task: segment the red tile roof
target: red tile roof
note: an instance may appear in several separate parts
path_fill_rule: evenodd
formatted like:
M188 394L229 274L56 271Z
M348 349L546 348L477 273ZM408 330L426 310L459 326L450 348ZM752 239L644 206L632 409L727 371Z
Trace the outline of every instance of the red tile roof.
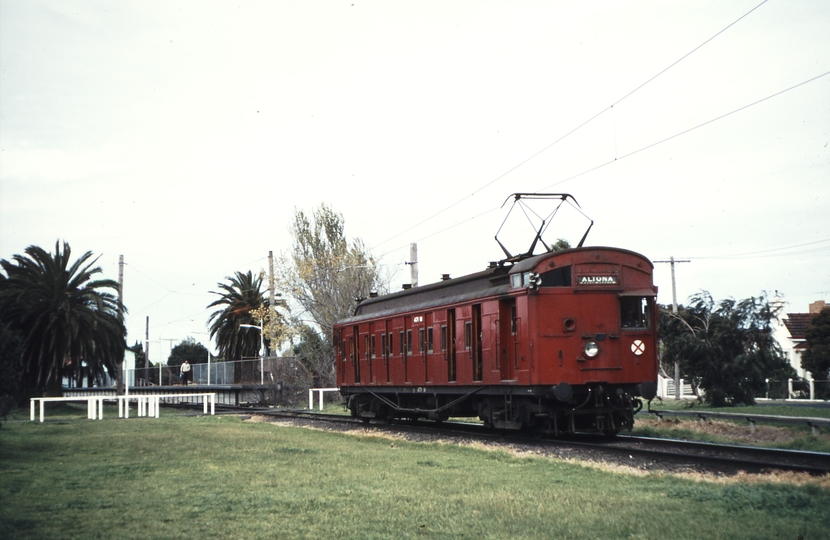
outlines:
M808 313L788 313L786 318L783 321L789 332L793 340L801 340L805 339L806 330L810 326L812 319L818 314Z

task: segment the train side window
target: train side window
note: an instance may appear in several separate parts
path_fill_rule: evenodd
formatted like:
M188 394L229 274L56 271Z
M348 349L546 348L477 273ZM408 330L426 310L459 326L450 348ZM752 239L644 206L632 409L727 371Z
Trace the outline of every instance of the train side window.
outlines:
M369 358L370 346L370 339L368 335L364 337L364 351L363 351L366 358Z
M387 348L387 335L385 334L381 334L381 353L384 357L387 356L388 349Z
M467 349L471 348L472 340L472 324L470 320L465 323L465 348Z
M412 353L412 330L410 329L406 331L406 351L407 355L411 355Z
M424 353L426 349L425 342L425 332L424 328L419 328L419 348L418 353Z
M405 335L403 331L399 331L399 352L401 357L405 356L406 348L405 350L406 344Z
M391 331L388 335L388 346L387 355L391 357L392 356L394 356L393 338L393 334Z
M371 336L370 352L371 350L371 358L376 358L376 337L373 333Z
M441 337L440 335L441 343L441 350L446 352L447 348L447 326L442 324L441 329Z
M515 304L510 306L510 326L512 335L516 335L517 331L517 315L516 308Z
M433 350L433 329L434 328L430 327L427 330L427 352L432 354Z
M621 325L623 329L647 329L651 327L649 301L648 297L620 297L621 317Z

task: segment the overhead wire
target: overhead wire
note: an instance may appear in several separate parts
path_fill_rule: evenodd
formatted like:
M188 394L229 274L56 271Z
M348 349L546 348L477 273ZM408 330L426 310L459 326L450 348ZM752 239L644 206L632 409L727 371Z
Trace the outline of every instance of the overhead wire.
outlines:
M495 183L545 152L599 117L665 73L716 38L769 1L763 1L684 55L614 102L575 127L554 141L488 182L477 189L446 207L379 243L373 247L377 248L429 221L451 209Z
M539 191L544 191L590 173L614 163L674 139L759 104L815 81L830 74L828 71L748 104L692 127L660 140L647 145L621 156L592 167L559 181L539 189ZM501 207L494 207L475 216L448 226L438 231L415 240L421 241L432 237L494 211L499 210ZM387 251L388 254L405 246L401 246L392 250Z

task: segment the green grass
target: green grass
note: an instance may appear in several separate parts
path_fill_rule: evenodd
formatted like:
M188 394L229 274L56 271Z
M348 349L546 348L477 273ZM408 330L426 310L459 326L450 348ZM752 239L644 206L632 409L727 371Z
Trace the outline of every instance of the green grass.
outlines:
M696 423L694 418L666 416L670 421L659 423L645 422L654 416L644 411L635 418L635 426L632 433L636 435L669 438L694 440L717 443L734 443L787 449L812 451L830 453L830 430L820 427L818 437L813 435L811 427L807 425L761 422L757 426L772 426L779 429L785 434L780 441L761 440L755 443L749 433L749 425L744 419L710 419L711 423L729 424L736 427L731 431L741 437L731 437L722 432L718 433L710 433L688 427ZM663 402L652 402L652 410L684 410L700 412L723 412L733 414L802 417L830 418L830 408L814 407L790 406L784 403L775 405L759 405L747 407L712 407L692 401L667 400ZM679 423L671 422L674 417Z
M608 472L540 458L518 458L502 452L447 445L410 443L246 422L234 417L165 416L159 419L85 420L85 408L79 418L55 413L45 423L22 421L6 422L0 431L0 538L486 538L798 538L820 538L830 530L830 490L816 485L716 484L660 475L639 476Z
M682 410L719 412L760 415L797 416L803 416L821 418L830 418L830 407L789 405L785 402L776 402L772 405L761 405L730 407L712 407L708 405L699 403L695 400L654 400L651 404L651 410Z

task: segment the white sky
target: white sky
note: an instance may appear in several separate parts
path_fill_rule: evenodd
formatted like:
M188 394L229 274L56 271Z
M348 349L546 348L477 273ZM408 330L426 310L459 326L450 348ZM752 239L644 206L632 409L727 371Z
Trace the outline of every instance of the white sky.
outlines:
M33 244L53 251L56 239L68 241L76 255L93 250L107 278L118 279L118 255L124 254L128 342L144 341L146 316L150 318L151 359L168 356L170 346L189 335L207 344L208 292L232 272L266 269L268 253L288 250L290 219L296 207L308 211L325 201L344 214L348 237L361 237L396 275L394 288L409 280L409 242L418 242L421 284L480 270L502 255L493 238L507 212L499 206L512 192L571 192L595 223L586 243L633 249L653 259L692 259L677 266L678 301L704 288L717 299L782 292L791 311L806 311L808 303L830 295L830 2L770 0L736 23L762 0L581 2L577 1L273 1L265 2L0 0L0 258L8 259ZM655 274L662 303L671 303L670 265L658 263ZM817 77L803 85L691 131L683 132ZM632 94L639 87L733 23L731 27ZM551 144L599 113L596 118L560 142ZM573 213L580 234L587 223Z

